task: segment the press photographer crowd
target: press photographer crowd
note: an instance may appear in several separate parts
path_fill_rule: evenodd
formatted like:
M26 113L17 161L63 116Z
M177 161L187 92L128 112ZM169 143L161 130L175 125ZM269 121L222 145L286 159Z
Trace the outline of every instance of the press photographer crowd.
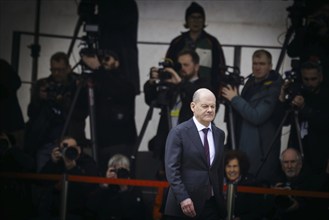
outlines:
M61 180L29 180L1 177L0 189L1 219L54 219L85 220L89 219L138 220L152 220L215 219L240 220L329 219L329 198L303 196L247 193L237 191L235 186L251 186L282 190L298 190L329 193L329 104L328 78L329 70L329 4L325 3L311 9L306 8L305 1L295 1L288 10L294 36L283 49L291 59L291 69L280 72L275 70L271 51L262 48L254 50L250 58L252 69L247 77L242 76L238 67L227 65L222 45L217 38L205 31L206 15L203 6L193 1L185 11L184 27L188 30L171 40L164 59L150 68L148 78L142 87L142 94L149 109L144 120L145 130L154 108L159 109L160 117L155 135L149 140L147 148L159 165L153 179L170 183L159 200L145 194L142 187L120 184L79 182L71 181L67 189ZM136 162L143 132L137 133L135 117L135 98L140 93L139 88L137 61L137 24L125 26L127 32L110 33L104 29L110 20L102 21L105 16L100 9L98 18L92 20L94 1L82 0L79 6L79 16L88 27L79 52L80 62L72 68L68 53L55 51L50 58L49 76L32 82L30 102L27 109L28 121L24 121L17 94L22 82L16 70L5 60L0 60L0 168L2 173L11 172L45 174L57 174L126 179L138 179ZM98 7L119 7L111 10L122 13L122 26L127 25L132 18L123 14L123 5L112 6L110 2L100 1ZM214 121L220 107L225 109L224 121L227 128L226 134L219 126L220 122ZM289 129L287 147L283 147L281 140L284 127ZM86 121L89 117L90 123L90 139L85 135ZM131 16L139 14L134 0L128 2L134 10ZM63 193L67 193L65 204L65 214L63 219ZM222 190L232 184L236 190L232 192ZM110 36L115 43L105 41Z

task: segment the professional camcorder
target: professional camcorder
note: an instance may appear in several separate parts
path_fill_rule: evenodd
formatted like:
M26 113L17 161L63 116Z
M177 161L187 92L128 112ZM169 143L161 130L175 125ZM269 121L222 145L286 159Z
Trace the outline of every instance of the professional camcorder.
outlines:
M180 64L175 64L171 59L167 58L165 58L164 61L160 62L159 63L158 73L159 75L159 80L162 81L168 79L172 78L171 73L165 71L165 68L172 68L176 71L179 71L181 67Z
M298 71L300 66L299 61L300 60L292 60L291 63L292 69L283 73L285 74L284 79L285 83L287 83L287 86L284 91L285 95L285 101L289 103L293 100L294 97L301 94L303 89L302 83L300 83L299 75Z
M230 85L234 87L237 87L241 85L244 85L244 77L240 76L240 71L238 67L230 66L225 66L225 74L221 80L221 84L224 86Z

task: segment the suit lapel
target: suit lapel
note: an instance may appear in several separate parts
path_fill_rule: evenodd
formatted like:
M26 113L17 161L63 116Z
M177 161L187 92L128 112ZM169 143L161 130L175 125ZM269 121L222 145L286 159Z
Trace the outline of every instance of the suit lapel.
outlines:
M213 124L212 125L213 136L214 142L214 151L215 149L214 155L214 159L212 164L213 164L218 160L220 155L219 154L221 145L220 147L219 145L220 141L219 140L220 136L219 132Z
M200 138L200 136L196 126L193 121L191 118L188 124L188 131L189 137L191 140L195 148L199 151L202 156L204 162L207 164L207 161L204 149L204 147Z

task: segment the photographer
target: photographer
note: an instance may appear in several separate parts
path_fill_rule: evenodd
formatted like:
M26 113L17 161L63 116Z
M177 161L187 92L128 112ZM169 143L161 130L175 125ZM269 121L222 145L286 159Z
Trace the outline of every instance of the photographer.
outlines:
M255 51L252 56L252 73L249 77L240 95L235 87L228 85L222 88L222 95L230 104L237 114L235 132L237 139L237 148L246 153L250 161L250 173L256 177L257 181L271 182L275 179L279 172L279 165L277 160L280 152L280 136L276 138L271 146L271 142L278 127L276 111L282 80L281 76L276 72L272 70L272 56L268 51L260 49Z
M121 219L130 220L140 220L149 219L146 216L145 205L143 199L142 193L138 187L120 184L121 185L100 184L99 188L94 191L89 198L87 204L89 215L89 219L108 220L106 219L123 220ZM129 159L125 156L121 154L115 154L109 159L108 164L108 168L105 174L106 178L121 179L130 179L130 164Z
M169 121L174 126L185 121L193 116L190 106L194 92L200 88L210 88L210 85L203 79L199 78L199 56L194 50L182 50L178 56L178 62L181 67L178 72L174 69L174 65L167 67L160 71L156 68L151 68L150 78L144 85L145 100L148 105L154 105L161 108L161 114L156 136L149 142L149 149L154 152L154 156L163 160L164 150L167 135L171 128ZM160 77L164 75L167 77Z
M281 102L298 111L298 122L300 126L300 134L303 147L305 163L311 168L314 174L321 174L325 173L328 162L329 154L329 149L327 146L329 142L328 136L329 130L328 126L329 122L329 118L328 114L329 108L327 102L329 94L328 88L323 83L323 75L321 66L317 63L313 62L306 62L301 65L300 69L302 84L299 86L300 90L293 95L290 99L286 100L286 95L291 87L289 83L285 83L282 87L279 99ZM289 146L298 149L297 130L293 125L291 128L289 139Z
M59 143L59 145L52 149L51 158L42 169L40 173L49 174L62 174L66 173L72 175L98 176L98 169L94 160L88 155L83 153L82 147L78 145L77 141L71 137L64 137ZM88 195L95 187L95 184L76 182L70 182L68 190L67 207L68 219L75 219L75 217L82 217L84 214L85 202ZM61 202L62 180L54 184L51 181L48 193L45 193L43 197L46 201L40 201L40 206L44 207L43 213L49 209L47 214L55 217L59 215L60 206ZM44 208L47 203L49 207Z
M99 159L99 166L102 173L106 172L108 158L118 153L124 154L125 156L130 157L137 137L137 133L135 121L135 93L133 84L128 80L124 76L121 68L120 61L117 55L114 51L106 50L100 50L98 51L94 51L94 54L87 54L81 53L83 63L89 68L93 70L91 77L94 83L95 101L96 136Z
M328 74L329 68L329 6L328 2L322 1L304 1L306 3L304 7L292 7L296 10L292 12L292 20L301 20L300 25L296 25L295 29L295 33L294 37L287 47L287 53L290 57L295 58L295 57L299 58L301 62L305 62L309 61L316 62L321 62L323 70L324 78L324 82L327 86L329 82L328 80L329 76ZM304 25L302 22L303 17L305 20ZM298 1L295 1L297 6ZM299 1L301 4L303 1Z
M48 161L51 151L55 145L56 140L59 138L64 127L65 121L67 118L67 114L80 81L78 75L72 72L67 55L63 52L57 52L50 57L50 76L37 80L35 84L32 87L31 96L31 100L28 107L28 112L29 120L26 125L26 140L25 147L27 152L36 158L37 169L38 173L43 166ZM86 117L88 112L86 94L80 93L76 104L68 127L67 134L75 137L80 142L85 142L84 126Z

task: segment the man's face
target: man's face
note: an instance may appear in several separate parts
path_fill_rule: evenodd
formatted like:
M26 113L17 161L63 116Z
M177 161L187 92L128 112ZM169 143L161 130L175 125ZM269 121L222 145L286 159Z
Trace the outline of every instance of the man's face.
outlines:
M191 109L194 114L194 115L199 122L203 125L207 127L213 120L215 116L216 104L216 98L210 91L205 93L200 94L200 98L198 101L194 102L191 103Z
M227 179L232 182L239 178L240 174L240 169L238 160L236 158L231 160L230 160L226 166L225 167L225 171Z
M196 76L197 76L199 68L199 64L194 64L191 56L187 54L186 55L182 55L178 57L178 61L181 65L180 74L183 78L187 79L187 80L192 78Z
M259 55L261 56L253 57L252 62L252 68L253 74L256 79L257 80L261 80L265 79L268 75L272 68L272 65L268 59L264 54Z
M66 63L62 60L58 61L52 60L50 64L51 75L55 81L61 83L66 81L69 74L70 74L71 70L70 66L66 65Z
M204 19L202 15L203 14L197 13L191 13L187 18L187 27L191 30L189 31L196 32L200 32L204 27Z
M290 178L292 178L298 176L302 167L302 164L300 160L298 160L298 157L295 151L291 150L289 150L284 153L281 163L282 169L287 177Z
M319 70L315 69L304 69L301 71L302 75L302 80L304 85L311 91L313 91L319 87L322 81L322 74L317 71Z

